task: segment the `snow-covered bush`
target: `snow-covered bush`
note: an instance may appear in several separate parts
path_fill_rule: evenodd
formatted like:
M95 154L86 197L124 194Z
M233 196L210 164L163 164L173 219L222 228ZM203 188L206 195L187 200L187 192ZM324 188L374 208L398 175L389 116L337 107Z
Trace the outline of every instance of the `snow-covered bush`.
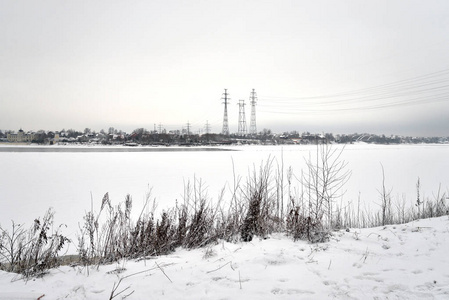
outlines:
M48 269L55 267L59 265L59 253L70 240L58 232L61 226L54 232L49 232L53 224L54 212L50 208L42 220L39 218L35 219L31 228L25 229L23 224L17 224L12 221L12 227L10 231L0 226L0 269L12 272L20 273L26 277L35 276L42 274Z

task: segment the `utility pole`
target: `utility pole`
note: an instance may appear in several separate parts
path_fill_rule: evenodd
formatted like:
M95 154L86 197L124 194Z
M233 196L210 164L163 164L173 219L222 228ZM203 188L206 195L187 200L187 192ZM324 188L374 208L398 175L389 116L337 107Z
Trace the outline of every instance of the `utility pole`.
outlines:
M227 109L228 101L231 99L227 97L230 95L227 93L227 89L226 88L222 98L224 100L223 104L225 105L224 108L223 126L222 133L224 135L229 135L228 117Z
M256 107L255 109L257 96L254 88L252 91L250 95L251 112L250 131L250 135L257 135L256 120Z
M238 135L241 136L245 136L246 134L246 123L245 108L244 110L245 105L244 100L239 100L239 104L238 102L239 108L239 116L238 131Z

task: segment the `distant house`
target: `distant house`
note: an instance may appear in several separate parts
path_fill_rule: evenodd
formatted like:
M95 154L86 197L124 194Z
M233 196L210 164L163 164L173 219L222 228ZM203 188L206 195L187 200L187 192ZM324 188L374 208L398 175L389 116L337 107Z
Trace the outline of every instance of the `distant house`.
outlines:
M59 143L60 140L60 136L59 132L55 132L53 140L54 143Z
M35 135L33 134L26 133L21 129L17 132L19 133L8 133L7 136L7 140L10 142L30 142L33 140L34 140Z

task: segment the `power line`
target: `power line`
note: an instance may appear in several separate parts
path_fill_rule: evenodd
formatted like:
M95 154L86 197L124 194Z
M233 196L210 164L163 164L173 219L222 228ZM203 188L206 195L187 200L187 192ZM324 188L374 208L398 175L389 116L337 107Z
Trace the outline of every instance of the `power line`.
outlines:
M418 82L424 80L442 76L443 75L449 75L449 68L444 70L438 71L419 76L414 77L397 81L390 83L350 91L332 94L314 96L302 97L282 97L272 96L262 97L265 99L274 99L282 101L286 101L309 100L318 100L331 98L337 98L344 97L352 95L357 95L363 93L386 89L396 88L400 88L406 84L415 84L418 80ZM447 82L447 79L442 79L438 82ZM436 82L429 82L432 83L438 83Z
M384 109L396 107L403 107L435 103L439 103L449 99L449 69L439 71L427 74L372 87L341 93L330 94L321 96L288 98L284 97L264 97L264 102L261 106L261 111L269 113L282 113L286 114L309 113L323 113L349 111L358 111Z

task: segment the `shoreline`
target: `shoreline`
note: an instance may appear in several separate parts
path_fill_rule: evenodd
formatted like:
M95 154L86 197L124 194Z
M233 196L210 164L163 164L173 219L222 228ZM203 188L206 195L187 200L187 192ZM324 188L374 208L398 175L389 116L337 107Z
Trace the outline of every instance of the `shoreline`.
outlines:
M124 146L116 147L70 147L64 146L60 147L49 146L51 147L43 146L31 146L27 145L19 146L16 145L12 146L0 146L0 152L56 152L73 153L94 152L98 153L111 152L180 152L215 151L237 151L237 150L221 148L207 147L128 147Z

